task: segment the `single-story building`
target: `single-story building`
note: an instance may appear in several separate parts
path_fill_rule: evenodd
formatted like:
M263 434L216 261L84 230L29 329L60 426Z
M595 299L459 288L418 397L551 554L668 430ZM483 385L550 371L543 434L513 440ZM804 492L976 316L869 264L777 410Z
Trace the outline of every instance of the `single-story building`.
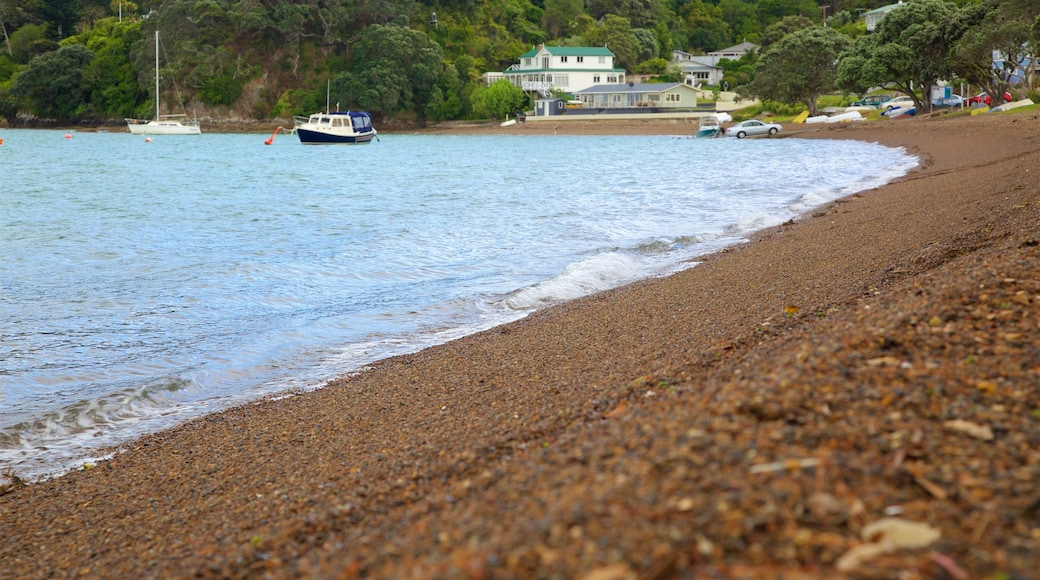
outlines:
M582 103L585 109L684 109L697 107L697 91L691 86L681 83L654 83L638 84L631 83L627 84L612 84L596 85L574 92L574 98Z

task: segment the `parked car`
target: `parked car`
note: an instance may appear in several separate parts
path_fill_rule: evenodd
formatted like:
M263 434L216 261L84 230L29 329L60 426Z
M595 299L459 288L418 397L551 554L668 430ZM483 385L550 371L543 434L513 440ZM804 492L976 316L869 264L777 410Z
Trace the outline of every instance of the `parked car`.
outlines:
M948 98L933 99L931 103L933 107L962 107L965 102L964 98L958 95L952 95Z
M868 106L876 108L880 108L885 103L893 98L889 95L870 95L854 102L849 106Z
M774 135L782 130L782 125L774 123L768 123L758 120L751 119L740 122L726 129L726 135L731 136L736 136L738 139L753 135Z
M981 93L968 99L968 105L971 106L983 104L988 106L992 104L992 99L990 95L986 93ZM1009 92L1004 92L1004 102L1011 102L1013 99Z
M909 96L900 96L885 102L882 108L887 111L895 108L914 107L915 105L914 100Z

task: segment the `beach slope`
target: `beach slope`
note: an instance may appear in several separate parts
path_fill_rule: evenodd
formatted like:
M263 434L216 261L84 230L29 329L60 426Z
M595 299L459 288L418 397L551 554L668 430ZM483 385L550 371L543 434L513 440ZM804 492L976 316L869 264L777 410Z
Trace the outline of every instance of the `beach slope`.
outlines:
M388 359L319 391L243 406L138 440L108 462L0 495L0 576L7 578L323 577L422 578L806 578L1028 577L1040 567L1040 117L1031 113L885 121L826 127L797 137L867 140L905 148L922 160L919 168L897 182L831 203L670 277L646 281L540 311L528 318L412 355ZM671 133L675 127L640 126L643 132Z

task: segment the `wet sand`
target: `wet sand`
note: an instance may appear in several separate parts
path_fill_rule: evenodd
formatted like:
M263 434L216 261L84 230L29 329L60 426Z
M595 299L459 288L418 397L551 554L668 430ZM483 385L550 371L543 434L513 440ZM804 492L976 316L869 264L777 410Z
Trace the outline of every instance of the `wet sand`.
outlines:
M377 363L320 391L243 406L138 440L109 462L0 495L0 577L163 578L167 577L498 578L939 578L1030 577L1040 565L1040 114L1035 113L893 120L824 127L797 136L864 140L908 148L923 164L899 181L840 200L712 256L694 269L584 298L458 341ZM693 134L670 123L554 127L529 123L519 127L435 128L426 131ZM916 523L903 534L876 530L885 517Z

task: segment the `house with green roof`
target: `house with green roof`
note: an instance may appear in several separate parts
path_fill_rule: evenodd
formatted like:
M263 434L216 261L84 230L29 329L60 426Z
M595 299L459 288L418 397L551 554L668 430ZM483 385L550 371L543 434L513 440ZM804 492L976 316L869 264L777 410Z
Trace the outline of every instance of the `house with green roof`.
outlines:
M588 87L600 84L622 84L626 82L625 70L614 67L614 54L605 47L559 47L540 45L519 56L519 62L512 65L502 73L505 78L525 91L535 93L536 97L548 98L554 89L572 94Z
M874 32L877 26L880 22L888 13L902 5L904 1L900 0L897 3L884 6L868 12L864 14L867 32Z

